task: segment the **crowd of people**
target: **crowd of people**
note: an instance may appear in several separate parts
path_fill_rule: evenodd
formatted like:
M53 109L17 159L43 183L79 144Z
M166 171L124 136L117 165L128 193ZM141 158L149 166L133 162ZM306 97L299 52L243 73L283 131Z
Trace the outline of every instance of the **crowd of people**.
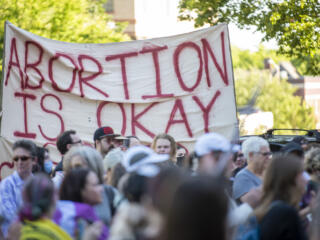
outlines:
M12 146L15 171L0 182L0 239L77 239L92 240L96 239L125 240L187 240L208 239L231 240L292 240L320 240L320 195L318 191L320 180L320 145L308 143L307 139L302 136L297 137L276 152L271 152L269 144L264 138L253 136L240 143L232 143L220 134L208 133L198 138L192 152L177 143L173 137L165 133L155 136L150 146L143 145L137 136L123 136L116 134L111 127L105 126L97 129L93 135L94 147L83 145L80 137L75 130L64 131L57 139L56 146L61 155L61 161L55 167L47 149L37 146L32 141L24 139L16 141Z

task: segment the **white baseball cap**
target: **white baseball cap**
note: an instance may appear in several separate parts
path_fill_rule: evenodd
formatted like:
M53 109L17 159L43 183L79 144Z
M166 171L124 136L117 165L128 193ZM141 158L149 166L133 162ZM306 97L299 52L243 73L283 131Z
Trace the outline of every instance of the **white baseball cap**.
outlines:
M199 138L196 143L195 146L195 151L198 157L205 155L214 151L229 152L235 152L239 151L240 147L239 145L235 145L231 144L230 143L225 137L217 133L207 133Z
M141 175L148 175L147 171L148 172L152 172L150 171L157 172L155 169L156 167L155 163L165 162L163 161L169 160L169 155L167 154L158 154L156 153L151 149L145 146L134 146L127 151L124 158L122 162L122 164L125 168L127 172L132 172L136 171L145 173ZM150 174L153 175L155 174Z

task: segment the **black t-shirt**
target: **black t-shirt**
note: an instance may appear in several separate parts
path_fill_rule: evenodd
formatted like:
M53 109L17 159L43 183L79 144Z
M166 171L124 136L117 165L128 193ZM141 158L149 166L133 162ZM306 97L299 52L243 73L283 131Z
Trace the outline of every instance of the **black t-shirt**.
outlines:
M63 158L62 156L61 160L55 168L54 173L55 176L55 172L59 171L63 171Z
M263 218L260 223L260 234L261 240L306 240L308 239L302 225L302 223L297 211L295 208L283 202L279 202L275 204Z

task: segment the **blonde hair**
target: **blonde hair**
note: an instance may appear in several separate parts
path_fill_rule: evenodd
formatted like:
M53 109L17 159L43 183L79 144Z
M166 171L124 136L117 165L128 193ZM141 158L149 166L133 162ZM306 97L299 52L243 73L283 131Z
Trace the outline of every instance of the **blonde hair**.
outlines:
M306 153L305 158L305 170L310 174L314 174L316 170L317 171L320 171L320 149L318 148L312 148Z
M156 144L158 139L165 139L169 141L170 143L170 159L173 160L175 159L176 155L176 143L174 139L171 135L164 133L163 133L155 136L151 145L151 150L152 148L155 152L156 150Z

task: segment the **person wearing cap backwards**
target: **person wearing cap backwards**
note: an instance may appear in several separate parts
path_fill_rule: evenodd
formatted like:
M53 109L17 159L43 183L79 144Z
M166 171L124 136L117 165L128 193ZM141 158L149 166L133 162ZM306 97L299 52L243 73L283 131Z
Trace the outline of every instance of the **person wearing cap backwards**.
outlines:
M252 189L260 187L262 184L262 176L264 171L267 167L271 159L272 152L270 152L269 143L264 139L260 137L253 136L245 140L242 144L242 150L244 155L247 160L247 166L238 173L235 177L233 187L233 198L238 202L245 202L246 196L248 192Z
M208 174L212 175L217 176L221 175L227 179L230 179L232 172L232 154L237 152L239 149L239 145L231 145L229 141L224 137L219 134L215 133L207 133L198 139L195 145L195 152L197 156L199 161L197 170L198 174ZM249 216L253 211L253 209L258 205L261 195L261 191L257 189L254 189L248 193L248 197L246 198L244 203L239 206L234 201L229 195L226 188L226 193L229 199L229 210L228 223L229 227L234 227L242 223L244 223Z
M114 148L113 142L115 137L120 136L119 134L115 134L113 129L112 128L108 126L104 126L99 128L95 131L93 141L94 139L94 143L96 150L102 155L103 159L109 151Z

